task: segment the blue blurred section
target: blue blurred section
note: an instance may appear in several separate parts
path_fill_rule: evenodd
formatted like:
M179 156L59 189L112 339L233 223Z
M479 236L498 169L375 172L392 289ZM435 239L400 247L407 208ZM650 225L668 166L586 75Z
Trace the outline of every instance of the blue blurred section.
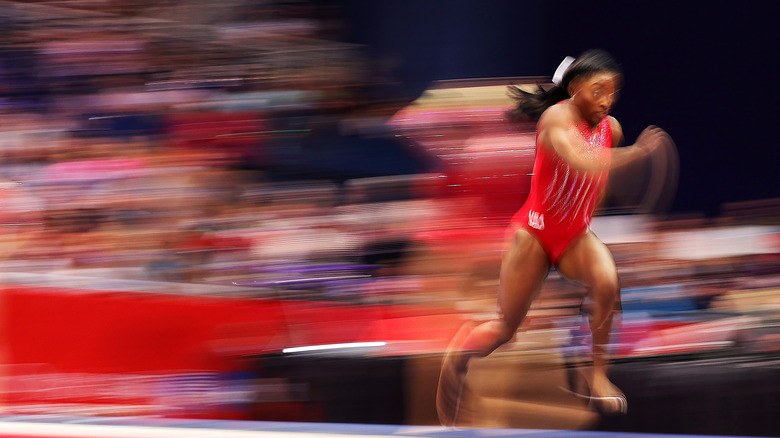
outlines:
M707 307L696 300L695 296L686 291L684 286L680 285L662 285L658 286L653 286L629 288L625 288L621 290L621 300L623 312L628 313L635 312L646 313L656 315L662 315L677 314L705 309Z

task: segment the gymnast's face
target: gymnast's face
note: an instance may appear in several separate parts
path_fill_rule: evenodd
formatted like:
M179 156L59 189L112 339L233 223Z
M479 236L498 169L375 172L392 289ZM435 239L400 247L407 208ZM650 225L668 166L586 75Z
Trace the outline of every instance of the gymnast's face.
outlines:
M592 126L598 125L602 119L608 115L617 98L621 83L621 76L611 72L598 72L590 76L584 77L579 77L573 80L569 89L571 97L570 102L574 104L579 108L582 115Z

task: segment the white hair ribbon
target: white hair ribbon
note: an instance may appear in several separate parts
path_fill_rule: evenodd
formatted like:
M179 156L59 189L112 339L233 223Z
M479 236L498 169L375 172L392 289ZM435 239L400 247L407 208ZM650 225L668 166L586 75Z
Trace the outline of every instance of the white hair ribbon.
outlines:
M560 85L562 81L564 75L570 66L576 59L570 56L566 56L559 65L556 70L552 78L552 82L556 85Z

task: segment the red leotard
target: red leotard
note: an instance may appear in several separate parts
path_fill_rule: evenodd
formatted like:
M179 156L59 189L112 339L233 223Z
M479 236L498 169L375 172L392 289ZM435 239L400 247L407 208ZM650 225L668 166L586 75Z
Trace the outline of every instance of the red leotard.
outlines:
M511 231L521 228L525 229L538 240L546 252L551 265L555 266L563 253L579 238L587 232L601 192L606 183L608 171L594 172L575 171L552 147L546 147L540 143L537 135L537 148L529 196L524 204L513 217L511 223ZM608 152L612 145L612 133L609 117L604 117L596 128L592 128L584 119L574 128L584 141L586 148L585 155L594 155Z

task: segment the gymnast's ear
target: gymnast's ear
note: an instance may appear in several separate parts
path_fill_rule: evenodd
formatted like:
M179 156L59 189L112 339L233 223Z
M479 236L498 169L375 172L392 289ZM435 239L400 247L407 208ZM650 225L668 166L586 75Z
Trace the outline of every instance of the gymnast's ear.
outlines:
M577 76L570 81L567 87L567 92L569 96L573 97L577 94L580 89L582 85L582 78L581 76Z

